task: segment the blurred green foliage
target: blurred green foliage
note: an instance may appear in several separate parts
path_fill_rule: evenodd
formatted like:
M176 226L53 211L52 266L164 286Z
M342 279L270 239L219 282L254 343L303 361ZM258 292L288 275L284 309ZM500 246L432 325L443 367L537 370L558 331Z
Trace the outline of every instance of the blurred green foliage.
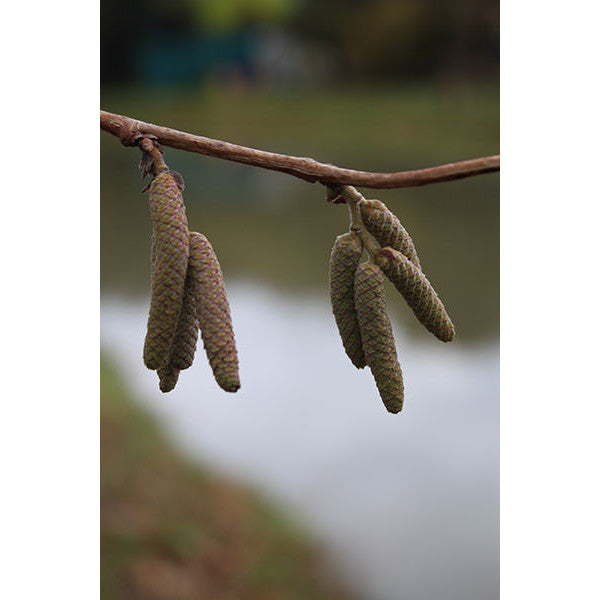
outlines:
M200 23L208 29L226 30L241 26L250 22L261 22L266 23L282 21L290 17L297 3L295 0L221 0L217 2L213 0L187 0L188 4Z
M367 81L401 81L421 79L493 79L497 78L499 55L499 0L330 0L323 2L316 0L304 0L295 16L293 26L303 37L321 45L339 61L338 75L343 79Z

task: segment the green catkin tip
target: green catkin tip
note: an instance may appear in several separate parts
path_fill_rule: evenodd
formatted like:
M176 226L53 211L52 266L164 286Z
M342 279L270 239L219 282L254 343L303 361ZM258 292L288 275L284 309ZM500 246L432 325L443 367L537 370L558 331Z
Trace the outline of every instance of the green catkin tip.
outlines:
M163 172L154 178L150 187L149 200L152 225L151 292L151 302L143 355L145 365L150 369L155 370L168 362L181 311L188 263L189 245L186 214L179 182L171 172Z
M412 239L397 217L390 211L384 203L378 200L370 199L372 200L362 200L360 204L362 220L368 232L377 240L381 247L389 246L401 252L415 265L420 269L420 261L418 256Z
M168 366L162 366L157 369L157 373L159 378L159 389L164 393L168 393L174 389L178 380L179 375L179 371Z
M330 295L333 314L346 353L355 367L360 369L364 367L366 363L358 320L355 307L354 292L354 278L363 250L362 242L358 234L350 232L336 238L330 257L329 273Z
M454 340L455 334L454 326L442 302L431 284L419 268L418 268L400 252L388 247L377 251L377 261L388 278L402 295L417 318L427 329L443 342L450 342Z
M229 304L227 298L222 272L216 255L209 241L202 234L198 234L194 237L190 250L193 256L193 260L197 261L199 273L199 291L197 309L201 334L205 350L216 381L223 390L230 392L236 392L240 387L238 358L233 329Z
M402 409L404 394L404 388L401 368L398 361L391 324L388 318L384 290L384 276L379 267L370 261L361 264L356 271L355 280L355 302L366 361L370 368L382 400L387 410L392 413L398 413Z

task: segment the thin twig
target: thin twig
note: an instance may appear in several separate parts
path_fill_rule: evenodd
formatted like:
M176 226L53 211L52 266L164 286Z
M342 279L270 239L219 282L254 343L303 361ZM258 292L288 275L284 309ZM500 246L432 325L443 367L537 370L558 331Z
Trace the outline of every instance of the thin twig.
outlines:
M350 230L356 232L360 237L364 247L367 251L371 259L376 259L378 246L373 238L364 225L361 212L360 203L365 199L354 187L348 186L343 186L338 189L340 194L345 200L349 208L350 220Z
M125 146L135 145L140 135L154 135L161 144L165 146L286 173L310 182L320 182L324 184L353 185L370 188L394 188L413 187L459 179L500 170L500 155L490 156L416 170L387 173L378 173L352 170L318 162L310 158L297 157L269 152L242 146L140 121L121 115L100 110L100 128L119 138Z

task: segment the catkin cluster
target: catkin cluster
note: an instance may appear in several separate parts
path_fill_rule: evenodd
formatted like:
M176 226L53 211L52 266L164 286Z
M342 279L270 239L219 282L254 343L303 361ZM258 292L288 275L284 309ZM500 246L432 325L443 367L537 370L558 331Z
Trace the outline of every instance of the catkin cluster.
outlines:
M159 144L146 140L141 166L143 175L155 175L148 187L152 232L151 255L151 301L143 355L145 365L158 373L160 391L169 392L176 386L181 371L193 365L199 334L216 381L224 391L235 392L240 388L238 359L229 305L219 262L210 243L204 235L189 231L183 198L184 183L180 175L166 167ZM357 369L369 366L385 408L393 414L402 411L404 396L403 377L396 350L392 328L387 312L384 283L386 276L402 295L420 322L441 341L448 342L455 338L454 327L438 295L424 274L412 239L397 217L380 200L365 200L357 190L348 186L328 188L328 199L334 203L348 203L351 216L351 231L336 238L331 254L329 266L330 297L335 321L346 353ZM361 263L365 250L369 257Z
M395 414L402 409L404 392L402 373L397 356L391 324L387 314L384 286L384 276L388 278L402 295L420 322L441 341L448 342L454 340L455 330L442 302L423 272L413 241L396 216L380 200L365 200L355 189L346 189L347 202L351 203L352 226L350 232L337 238L331 251L329 274L331 303L335 321L347 355L358 369L369 366L386 409ZM360 263L364 248L369 252L369 260Z
M200 233L188 231L183 195L183 180L179 174L171 171L163 171L154 178L150 186L149 202L152 226L151 265L151 302L143 354L145 366L158 372L160 391L168 392L174 389L181 371L190 367L193 363L199 332L202 336L205 350L216 381L226 391L235 392L240 387L237 354L230 312L220 265L210 242Z

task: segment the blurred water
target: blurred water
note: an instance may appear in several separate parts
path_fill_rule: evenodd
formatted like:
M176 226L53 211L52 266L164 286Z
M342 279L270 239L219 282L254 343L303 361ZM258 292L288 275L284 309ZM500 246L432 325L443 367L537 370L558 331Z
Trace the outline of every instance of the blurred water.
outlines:
M182 451L258 488L295 511L325 546L331 561L365 597L377 600L461 599L493 599L499 596L499 543L498 348L496 339L474 346L444 345L425 332L420 336L410 335L396 322L394 328L405 378L406 396L404 410L396 416L386 413L368 371L357 371L345 357L325 295L299 294L291 297L241 280L228 285L241 364L242 389L235 395L222 392L215 383L201 348L192 368L182 373L176 391L164 396L158 390L156 375L144 368L141 357L148 303L107 293L102 300L102 347L116 358L138 398L158 417Z

